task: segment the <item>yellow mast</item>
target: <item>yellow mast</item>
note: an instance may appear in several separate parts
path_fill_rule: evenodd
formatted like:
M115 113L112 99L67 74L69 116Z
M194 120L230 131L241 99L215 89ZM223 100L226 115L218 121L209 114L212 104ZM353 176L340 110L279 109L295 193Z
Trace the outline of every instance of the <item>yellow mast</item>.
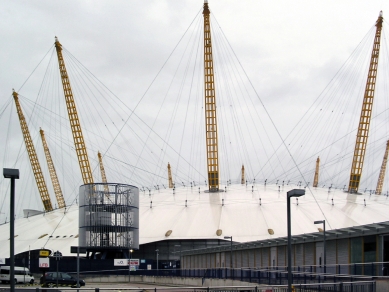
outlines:
M210 25L210 13L207 0L205 0L203 8L204 24L204 55L205 99L205 108L206 130L207 163L208 171L208 175L209 191L219 191L219 177L218 154L218 139L217 130L216 107L216 103L214 79L213 64L212 47Z
M105 171L102 159L102 156L100 152L98 152L98 158L100 167L102 182L105 183L104 187L105 193L106 191L106 196L108 196L109 190L109 188L107 184L106 174Z
M241 174L241 184L244 185L245 183L245 172L244 165L242 165Z
M314 176L313 187L317 187L318 186L319 172L320 158L318 157L316 161L316 167Z
M169 188L173 188L173 183L171 170L170 163L168 163L168 180Z
M40 128L40 133L43 146L50 175L53 186L58 204L58 208L62 208L66 207L65 201L63 195L58 178L50 152L44 135L44 131Z
M376 32L372 52L368 76L366 85L361 113L353 158L348 189L349 192L358 192L363 166L365 154L369 131L375 88L377 72L379 52L380 46L382 25L383 19L381 10L376 23Z
M45 211L52 211L53 209L48 191L38 159L35 148L32 141L28 126L22 111L18 98L18 93L13 90L13 96L16 106L22 132L27 150L34 175L37 185Z
M381 196L383 184L385 176L386 169L388 156L389 150L389 141L388 139L386 146L386 148L382 163L378 180L376 190L376 194Z
M83 136L81 126L79 120L75 102L74 101L73 95L70 83L62 53L62 46L59 42L57 37L55 37L55 43L61 76L64 93L72 132L76 151L83 180L84 184L93 183L93 177L90 165L86 147Z

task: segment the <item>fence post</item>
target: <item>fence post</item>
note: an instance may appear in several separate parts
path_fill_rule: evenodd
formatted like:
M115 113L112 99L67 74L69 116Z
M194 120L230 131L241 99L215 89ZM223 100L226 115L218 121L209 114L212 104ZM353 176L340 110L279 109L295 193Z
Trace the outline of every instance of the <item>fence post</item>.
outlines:
M95 288L95 292L99 292L99 288Z

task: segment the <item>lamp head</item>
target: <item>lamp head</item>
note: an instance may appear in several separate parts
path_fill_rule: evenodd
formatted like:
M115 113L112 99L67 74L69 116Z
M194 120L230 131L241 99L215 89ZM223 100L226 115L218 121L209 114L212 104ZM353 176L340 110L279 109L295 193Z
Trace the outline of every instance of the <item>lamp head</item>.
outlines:
M291 190L287 192L287 196L288 198L293 197L297 197L304 196L305 194L305 190L303 189L294 189L292 190Z
M3 168L3 172L4 178L17 179L19 179L19 169L13 169L7 168Z
M324 220L317 220L319 221L314 221L314 224L322 224L326 221Z
M232 236L224 236L224 239L232 239Z

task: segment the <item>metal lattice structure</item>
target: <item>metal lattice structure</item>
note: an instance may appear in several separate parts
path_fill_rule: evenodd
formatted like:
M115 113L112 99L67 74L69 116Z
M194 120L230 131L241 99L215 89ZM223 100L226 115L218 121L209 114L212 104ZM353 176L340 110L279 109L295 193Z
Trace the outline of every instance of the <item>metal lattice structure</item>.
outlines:
M386 148L382 163L378 180L376 190L376 194L381 196L383 184L385 176L387 163L389 150L389 141L388 139L386 146Z
M79 217L79 245L89 250L129 249L139 249L139 191L137 187L123 184L113 184L95 183L81 186L79 196L80 200ZM108 197L105 189L107 185L109 190Z
M241 174L241 184L244 185L245 183L245 172L244 165L242 165Z
M378 65L378 61L380 48L382 24L383 20L382 11L381 11L376 23L376 32L371 57L369 70L365 90L362 108L361 112L356 141L351 170L348 191L351 192L358 192L360 182L362 173L364 160L368 138L374 97Z
M169 188L173 188L173 183L171 169L170 163L168 163L168 182Z
M100 152L98 152L98 158L100 167L102 182L105 183L104 187L106 192L107 192L108 194L109 190L107 183L106 185L107 181L106 175L102 159L102 156Z
M207 160L209 191L219 191L219 176L218 153L218 139L217 128L216 103L213 63L212 46L210 24L210 13L207 0L205 0L203 8L204 24L204 60L205 102L206 136Z
M45 137L44 132L41 128L40 133L43 146L49 171L52 183L59 208L63 208L67 206L66 205L61 188L55 168Z
M52 211L53 209L50 197L48 191L46 183L44 179L42 171L36 152L31 136L29 131L28 126L21 108L18 97L18 93L14 91L13 96L15 102L18 115L22 132L32 168L37 185L41 198L45 211Z
M318 157L316 161L316 165L314 177L313 183L313 187L318 187L319 173L320 162L320 158Z
M90 165L86 147L84 140L80 123L71 87L64 60L62 53L62 46L59 42L57 36L55 39L55 47L56 49L63 88L66 102L69 119L73 137L75 147L84 184L93 183L93 177Z

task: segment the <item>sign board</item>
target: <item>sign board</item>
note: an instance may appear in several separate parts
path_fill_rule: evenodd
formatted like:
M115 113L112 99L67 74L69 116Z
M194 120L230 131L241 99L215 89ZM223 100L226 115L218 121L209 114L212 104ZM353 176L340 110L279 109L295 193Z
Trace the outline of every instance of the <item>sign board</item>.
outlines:
M136 267L138 266L130 266L130 271L136 271L137 270Z
M6 259L4 258L0 258L0 265L5 265L6 261Z
M114 266L128 266L128 259L114 259Z
M152 265L150 264L147 265L147 270L151 270L152 269Z
M130 259L129 262L130 266L139 266L140 264L140 260L138 259Z
M39 256L44 257L48 257L50 254L50 252L46 250L40 250L39 255Z
M50 267L50 263L49 258L39 258L39 268L48 268Z
M76 246L71 246L70 249L71 247L71 251L69 252L73 253L77 253L77 249L78 247ZM84 247L79 247L79 254L80 253L85 254L86 252L86 248Z

